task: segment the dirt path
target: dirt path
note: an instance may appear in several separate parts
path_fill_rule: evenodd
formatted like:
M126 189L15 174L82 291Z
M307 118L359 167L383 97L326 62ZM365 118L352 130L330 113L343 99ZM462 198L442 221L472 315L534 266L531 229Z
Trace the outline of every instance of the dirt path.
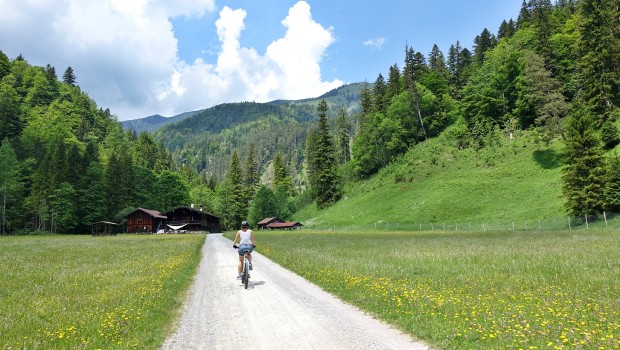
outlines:
M254 253L254 270L251 275L250 286L246 291L236 278L236 253L231 246L231 241L218 234L209 234L203 249L203 258L176 332L164 342L162 349L231 349L246 346L253 349L429 349L425 344L413 342L411 338L368 316L349 305L344 303L298 276L286 270L258 253Z

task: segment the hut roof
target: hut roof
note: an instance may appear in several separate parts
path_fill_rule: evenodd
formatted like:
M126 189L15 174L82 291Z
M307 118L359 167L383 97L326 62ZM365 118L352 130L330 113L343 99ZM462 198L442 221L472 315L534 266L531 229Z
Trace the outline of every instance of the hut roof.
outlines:
M94 222L90 225L102 225L100 224L109 225L113 225L117 226L120 224L108 221L97 221L99 222Z
M267 225L268 228L272 228L276 229L281 228L290 228L298 226L302 226L304 225L299 222L285 222L281 223L272 223Z
M271 217L273 218L266 218L258 222L257 225L265 225L271 223L275 221L278 222L282 222L282 220L276 217Z
M152 210L143 208L139 208L128 214L126 215L128 216L138 211L141 211L152 217L162 219L167 219L167 217L158 211L156 210Z

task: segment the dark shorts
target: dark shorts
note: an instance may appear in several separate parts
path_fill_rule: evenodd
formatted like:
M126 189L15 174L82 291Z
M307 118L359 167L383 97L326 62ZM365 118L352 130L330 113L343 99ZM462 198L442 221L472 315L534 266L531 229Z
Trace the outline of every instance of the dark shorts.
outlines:
M242 244L244 245L239 245L238 250L239 255L242 256L244 255L244 251L247 250L251 253L253 250L253 246L250 244Z

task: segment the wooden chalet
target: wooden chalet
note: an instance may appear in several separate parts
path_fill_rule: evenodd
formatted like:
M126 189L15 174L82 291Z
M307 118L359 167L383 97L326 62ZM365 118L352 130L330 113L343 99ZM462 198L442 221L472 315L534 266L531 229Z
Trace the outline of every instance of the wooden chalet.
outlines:
M267 225L265 226L269 229L279 229L277 230L285 229L292 230L301 228L304 225L299 222L275 222Z
M167 228L176 232L181 231L193 231L216 232L220 232L220 218L208 213L189 207L181 206L166 212L167 220L166 224Z
M160 230L164 229L167 219L167 217L156 210L151 210L142 208L138 208L127 215L127 233L156 233Z
M283 223L284 221L276 217L271 217L273 218L266 218L257 223L257 228L260 229L266 229L269 224L276 223Z

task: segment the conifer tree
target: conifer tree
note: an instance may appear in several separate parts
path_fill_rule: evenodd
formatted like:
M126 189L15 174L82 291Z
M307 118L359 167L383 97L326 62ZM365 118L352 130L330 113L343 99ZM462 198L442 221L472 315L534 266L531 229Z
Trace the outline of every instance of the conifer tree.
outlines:
M280 190L288 196L294 196L294 188L288 167L286 165L282 156L278 150L275 157L273 162L274 178L273 186L275 190Z
M87 180L88 178L88 186L84 186L81 190L81 204L79 208L80 213L83 223L88 224L98 221L108 219L106 211L106 192L105 175L103 167L96 161L92 161L87 168L84 175ZM141 207L150 208L148 205L142 203Z
M374 111L385 113L387 109L388 103L386 100L386 86L384 78L380 72L378 76L375 81L373 89L373 99ZM327 108L326 111L327 113Z
M215 191L217 187L218 183L218 179L216 174L214 173L212 173L209 178L207 182L207 186L213 191Z
M224 225L229 228L235 227L239 225L241 221L246 219L248 207L247 199L244 192L243 179L243 175L240 167L240 163L237 150L234 150L231 158L230 163L223 186L220 189L220 195L222 198L223 213Z
M555 29L555 18L553 15L553 6L550 0L529 0L528 5L528 21L534 33L534 48L536 53L540 55L548 62L552 59L552 49L550 41Z
M335 149L332 136L328 126L327 117L328 106L324 99L320 101L317 111L319 118L315 149L311 167L315 173L310 176L312 182L311 185L316 196L316 203L318 208L322 209L327 207L339 200L341 196L340 179L337 173L337 163L335 153Z
M397 64L395 64L389 68L389 73L388 80L385 91L385 95L384 99L386 104L389 105L393 97L397 95L401 92L401 78L400 71Z
M247 188L249 198L251 199L258 188L259 181L258 164L256 157L256 153L255 149L254 144L250 144L246 154L245 160L244 175L244 183Z
M480 66L484 61L484 56L486 52L493 48L496 44L496 40L495 36L491 34L487 28L484 28L480 35L476 36L474 40L474 54L475 60Z
M563 193L566 200L565 205L567 211L571 216L596 215L602 213L604 206L604 196L605 166L604 157L595 128L594 120L582 104L578 102L568 120L565 156L566 166L562 175Z
M338 140L339 156L338 160L340 164L345 164L349 162L351 157L350 154L350 129L346 110L343 105L339 110L337 120Z
M620 107L620 64L617 63L620 55L620 23L618 19L620 10L617 1L583 0L580 7L581 20L580 25L580 38L578 49L581 58L578 65L580 73L580 79L587 105L598 117L596 122L599 127L604 120L609 118L614 109Z
M527 1L523 0L517 21L517 28L519 28L523 27L527 25L529 21L531 16L529 6Z
M72 67L68 66L63 75L63 83L65 83L74 86L76 85L76 78L73 70Z

